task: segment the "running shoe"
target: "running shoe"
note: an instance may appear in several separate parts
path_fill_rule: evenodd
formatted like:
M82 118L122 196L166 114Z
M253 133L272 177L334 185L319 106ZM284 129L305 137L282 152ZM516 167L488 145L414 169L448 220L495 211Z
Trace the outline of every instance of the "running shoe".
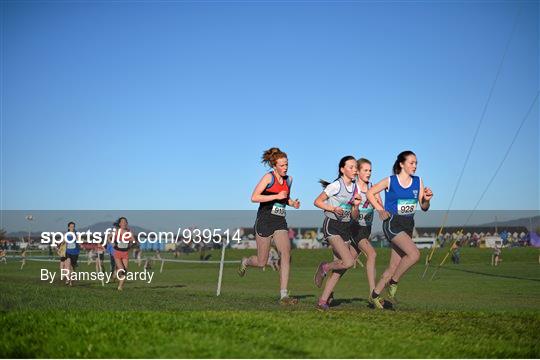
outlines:
M375 305L372 298L371 293L370 294L368 297L367 301L368 305L367 306L372 309L376 308L375 307Z
M390 300L394 301L396 300L395 297L398 287L398 285L396 284L390 284L388 288L388 292L389 298Z
M247 269L247 265L246 264L247 258L243 257L245 258L242 258L238 271L238 275L241 277L243 277L246 273Z
M384 309L384 306L385 302L383 298L380 295L374 298L370 295L368 301L374 308L380 309Z
M322 283L327 274L326 273L324 270L324 266L327 264L325 262L321 262L318 267L316 272L314 276L314 282L315 284L319 289L322 285Z
M296 305L298 302L298 300L299 299L287 296L282 298L279 301L280 305Z
M395 311L394 304L390 301L384 300L383 298L383 307L386 311L387 310Z
M318 303L316 309L319 311L323 312L328 311L330 307L329 307L328 303Z

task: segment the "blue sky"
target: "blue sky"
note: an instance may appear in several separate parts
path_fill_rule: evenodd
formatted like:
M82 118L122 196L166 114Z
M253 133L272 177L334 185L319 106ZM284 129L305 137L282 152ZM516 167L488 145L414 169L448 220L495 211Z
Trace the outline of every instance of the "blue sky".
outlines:
M277 145L289 154L290 173L294 178L293 195L302 201L304 209L310 209L320 190L318 178L335 179L339 158L349 154L370 158L374 164L373 181L389 175L395 156L408 148L418 154L418 173L434 191L433 209L447 209L475 129L493 82L520 3L522 10L502 71L452 209L471 209L486 186L539 87L539 2L91 2L3 1L2 8L1 208L11 209L254 209L250 193L266 169L259 162L264 149ZM539 209L539 132L537 103L499 174L478 209Z

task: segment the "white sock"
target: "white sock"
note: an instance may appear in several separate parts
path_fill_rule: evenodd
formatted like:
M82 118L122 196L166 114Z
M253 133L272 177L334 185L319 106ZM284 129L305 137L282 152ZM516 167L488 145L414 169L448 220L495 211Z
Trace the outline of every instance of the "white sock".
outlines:
M286 298L284 297L288 297L288 290L286 289L281 289L280 291L281 299Z

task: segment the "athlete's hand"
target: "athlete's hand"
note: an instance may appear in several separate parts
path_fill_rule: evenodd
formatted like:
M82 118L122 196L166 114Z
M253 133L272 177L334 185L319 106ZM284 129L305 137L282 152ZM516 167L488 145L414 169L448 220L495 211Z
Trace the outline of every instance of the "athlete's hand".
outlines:
M390 214L385 210L382 210L378 211L380 219L383 221L387 220L390 216Z
M358 195L355 195L353 202L354 206L358 207L360 204L362 200L361 196L357 194Z
M344 212L343 208L342 208L338 206L334 207L333 211L336 215L341 216L343 216Z
M292 201L292 206L296 209L298 209L300 206L300 201L297 199Z
M425 187L424 190L424 198L426 201L430 201L433 196L433 192L432 191L429 187Z
M280 192L276 195L276 199L278 200L282 200L287 198L288 196L288 192L286 191L282 191Z

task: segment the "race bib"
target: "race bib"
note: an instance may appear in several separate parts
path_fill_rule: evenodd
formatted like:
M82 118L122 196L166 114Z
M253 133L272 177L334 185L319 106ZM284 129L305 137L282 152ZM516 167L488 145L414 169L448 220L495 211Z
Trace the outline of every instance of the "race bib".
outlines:
M130 234L126 236L125 241L123 233L121 233L118 235L119 237L117 241L117 245L116 245L118 249L128 249L130 244L129 243L132 238L131 234Z
M77 248L77 244L76 243L77 239L75 237L72 233L68 233L66 236L66 248L72 250Z
M399 199L397 202L397 210L399 215L413 215L416 209L417 201L416 199Z
M360 222L371 223L373 219L373 208L367 208L365 209L361 208L359 212L359 216L358 221Z
M344 204L343 203L339 205L343 210L343 214L341 217L341 219L345 220L350 219L350 217L352 209L352 205L348 203Z
M127 241L119 240L117 244L117 248L122 249L127 249L129 247L129 243Z
M281 203L274 203L273 208L272 206L271 214L283 217L285 217L286 214L285 205Z

